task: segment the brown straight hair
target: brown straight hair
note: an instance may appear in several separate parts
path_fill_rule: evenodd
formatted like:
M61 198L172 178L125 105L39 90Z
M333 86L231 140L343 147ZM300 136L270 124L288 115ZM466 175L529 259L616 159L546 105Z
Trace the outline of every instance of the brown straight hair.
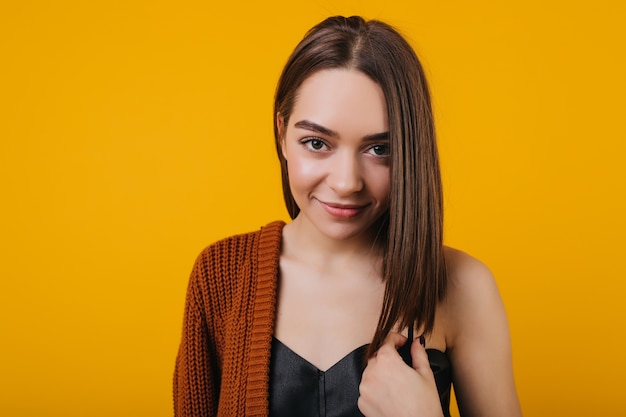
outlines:
M444 298L447 284L443 250L443 208L441 179L430 95L423 69L414 51L405 39L393 28L387 24L376 20L367 21L358 16L346 17L337 16L328 18L311 29L297 46L286 63L277 86L274 108L274 131L277 152L281 166L283 193L287 209L292 219L296 217L300 210L291 194L286 161L281 153L281 140L277 117L281 116L286 127L300 87L304 80L317 71L325 69L354 69L364 73L380 86L386 99L390 145L390 207L379 223L380 242L383 247L383 275L385 290L383 305L377 328L368 352L369 357L376 352L392 329L413 326L427 334L433 329L437 304Z

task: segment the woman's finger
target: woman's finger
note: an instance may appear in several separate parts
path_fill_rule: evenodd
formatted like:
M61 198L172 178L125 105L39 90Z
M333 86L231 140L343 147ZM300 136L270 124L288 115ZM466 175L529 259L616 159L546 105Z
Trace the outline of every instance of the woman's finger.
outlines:
M427 353L423 344L423 338L421 337L416 339L412 342L411 349L412 367L417 371L423 374L431 371L430 365Z

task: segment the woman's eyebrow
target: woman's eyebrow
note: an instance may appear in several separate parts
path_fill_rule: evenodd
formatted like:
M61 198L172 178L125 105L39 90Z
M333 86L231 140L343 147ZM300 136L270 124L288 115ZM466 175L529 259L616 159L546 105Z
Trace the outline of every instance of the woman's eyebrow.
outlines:
M388 140L389 138L389 132L383 132L379 133L369 135L366 135L363 139L366 141L371 141Z
M338 133L325 127L310 121L306 120L302 120L295 123L294 127L300 128L316 132L329 136L334 137L338 137Z
M306 120L302 120L295 123L294 127L303 129L319 133L327 136L334 137L339 137L338 133L332 130L313 122ZM390 137L388 132L375 133L377 134L366 135L363 139L367 141L386 140Z

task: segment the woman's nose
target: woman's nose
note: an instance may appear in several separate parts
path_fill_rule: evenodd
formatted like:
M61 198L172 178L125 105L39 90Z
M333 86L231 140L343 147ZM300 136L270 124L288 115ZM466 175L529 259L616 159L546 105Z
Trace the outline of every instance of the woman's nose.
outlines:
M327 180L328 184L335 192L339 196L348 196L351 194L361 191L364 185L361 170L360 161L352 155L337 155L330 167L330 172L328 173Z

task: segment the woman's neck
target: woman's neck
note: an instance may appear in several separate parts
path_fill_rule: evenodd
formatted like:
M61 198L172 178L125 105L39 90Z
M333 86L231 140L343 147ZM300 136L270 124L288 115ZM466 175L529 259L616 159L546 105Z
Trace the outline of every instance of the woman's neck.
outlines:
M374 269L380 272L382 263L382 246L375 238L375 233L371 230L367 230L357 235L344 239L334 239L320 232L314 225L299 218L297 218L283 228L283 235L282 256L327 269L345 268L354 262L363 262L370 263Z

